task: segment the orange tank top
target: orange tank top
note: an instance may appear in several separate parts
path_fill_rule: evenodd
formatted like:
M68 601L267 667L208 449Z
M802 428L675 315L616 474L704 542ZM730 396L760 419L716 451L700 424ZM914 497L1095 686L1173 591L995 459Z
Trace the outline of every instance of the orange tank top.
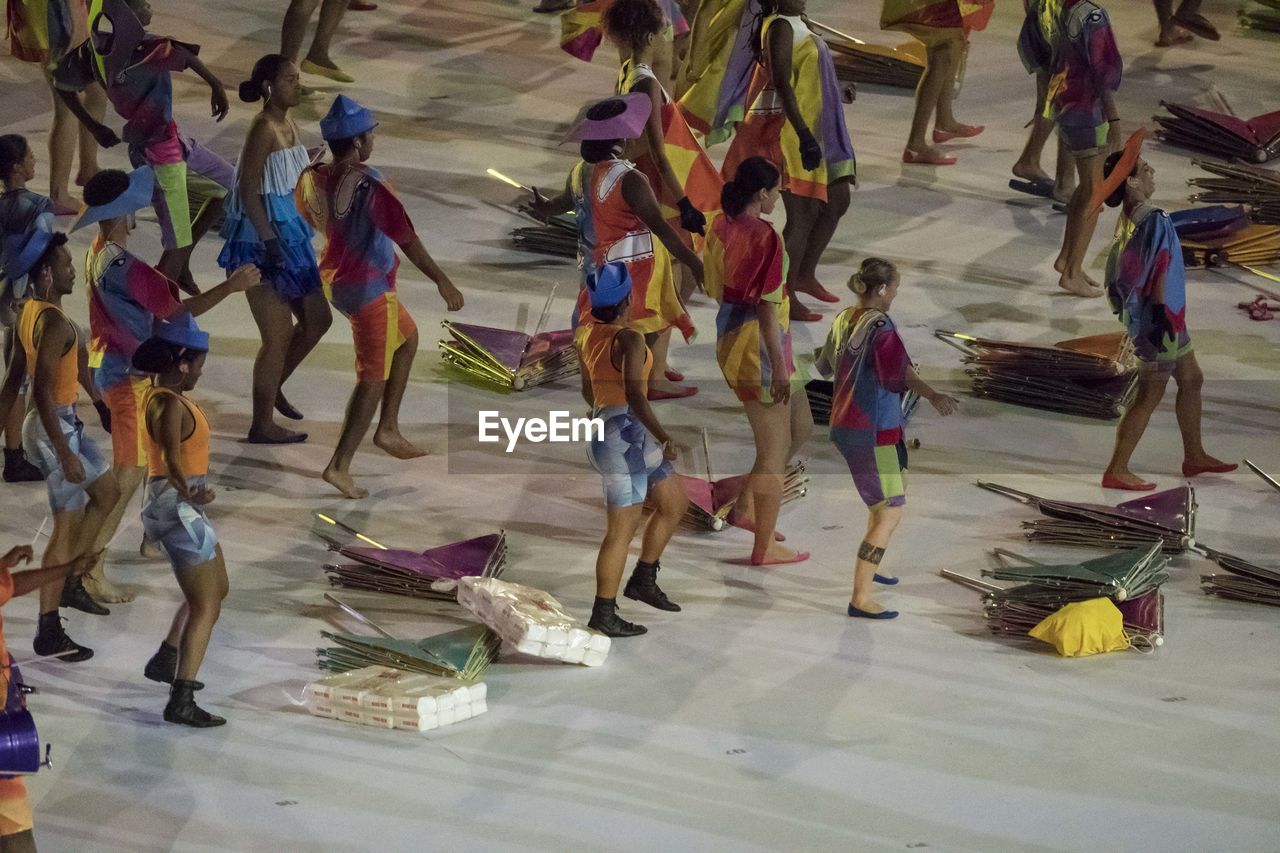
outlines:
M590 380L594 407L619 406L627 405L625 382L622 372L613 364L613 343L615 338L625 327L613 324L593 323L579 327L581 337L580 358ZM643 374L646 392L653 361L651 351L646 347Z
M193 418L195 425L191 434L183 438L180 445L180 464L185 477L205 476L208 471L210 427L207 419L201 408L185 396L167 388L152 386L144 397L143 410L145 416L149 477L167 477L168 473L162 456L163 446L152 434L150 412L150 403L161 395L172 395L182 402Z
M24 305L18 326L19 340L26 354L28 375L34 385L35 377L37 348L35 338L36 327L41 316L47 311L52 310L71 325L75 339L68 351L61 356L55 371L53 394L55 406L61 407L74 404L78 396L78 329L56 305L32 298Z

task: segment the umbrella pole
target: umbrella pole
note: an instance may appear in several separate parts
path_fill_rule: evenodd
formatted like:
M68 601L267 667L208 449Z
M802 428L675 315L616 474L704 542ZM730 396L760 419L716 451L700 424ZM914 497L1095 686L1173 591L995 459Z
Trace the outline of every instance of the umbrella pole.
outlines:
M356 529L320 512L316 512L315 515L317 519L343 530L360 540L368 544L381 550L388 550L386 546L365 535Z
M998 559L1014 560L1023 564L1033 566L1046 564L1032 559L1012 551L1002 548L994 548L992 554Z
M967 587L983 592L998 592L1001 588L995 585L973 578L958 573L947 569L943 569L939 571L941 576Z
M1269 485L1280 492L1280 482L1268 474L1249 459L1245 459L1244 462L1249 468Z
M1030 505L1037 503L1040 499L1030 493L985 481L978 480L975 483L978 487L1009 497L1023 504Z
M336 605L352 616L373 629L387 639L392 640L398 639L364 615L350 606L338 599L330 593L326 592L324 596L326 600Z
M865 46L866 42L848 34L814 20L809 20L809 23L821 30L836 36L851 43Z
M535 327L534 335L535 337L544 331L551 309L558 283L553 283L549 292L539 319Z

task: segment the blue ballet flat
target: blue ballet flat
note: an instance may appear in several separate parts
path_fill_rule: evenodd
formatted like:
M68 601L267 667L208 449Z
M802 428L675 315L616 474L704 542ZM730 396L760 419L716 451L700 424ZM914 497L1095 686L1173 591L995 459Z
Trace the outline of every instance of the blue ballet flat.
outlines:
M872 613L861 610L850 604L848 606L848 615L851 617L857 617L878 620L883 620L894 619L899 615L898 611L887 610L877 613Z
M898 584L900 578L894 577L887 577L876 573L873 577L874 582L884 585L889 586Z

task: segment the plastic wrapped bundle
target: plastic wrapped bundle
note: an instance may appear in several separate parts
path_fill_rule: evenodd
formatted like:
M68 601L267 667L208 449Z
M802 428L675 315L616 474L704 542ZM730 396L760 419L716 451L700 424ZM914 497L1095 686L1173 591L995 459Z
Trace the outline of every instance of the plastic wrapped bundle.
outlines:
M483 682L463 683L453 678L411 673L383 666L370 666L327 676L308 685L305 692L307 709L314 715L367 726L424 732L471 718L487 711L487 687Z
M511 241L516 248L533 253L576 259L578 251L578 238L576 221L572 213L556 215L545 224L517 227L511 231Z
M1266 162L1280 156L1280 111L1263 114L1247 119L1186 105L1162 101L1162 105L1170 115L1157 115L1153 118L1159 125L1156 136L1169 144L1214 155L1226 159L1237 159L1258 163Z
M500 532L457 542L419 552L363 546L330 546L353 564L327 564L324 569L332 585L342 587L417 597L451 600L455 597L458 579L466 577L499 577L504 570L507 550L505 533Z
M1049 346L982 338L939 329L934 336L962 351L975 395L1023 406L1105 420L1116 419L1122 415L1136 388L1137 366L1131 341L1121 332L1068 340Z
M1226 574L1213 573L1201 575L1201 588L1206 594L1231 599L1280 607L1280 569L1264 567L1232 555L1210 550L1209 555Z
M830 414L832 405L833 385L832 381L821 379L813 379L806 384L805 389L813 419L816 425L828 425L830 421ZM904 424L909 421L918 405L920 398L916 392L909 390L902 395L902 415Z
M1239 204L1246 206L1251 220L1260 224L1280 224L1280 173L1273 169L1241 163L1233 163L1211 160L1193 159L1192 163L1210 173L1214 177L1197 177L1189 180L1189 185L1201 190L1190 197L1190 201L1204 203Z
M1268 32L1280 33L1280 0L1257 0L1246 3L1239 11L1239 19L1242 27Z
M608 637L593 630L569 614L555 598L542 590L496 579L464 578L458 583L458 602L518 652L536 657L591 666L602 666L608 654L611 642Z
M1038 509L1045 518L1022 523L1025 536L1032 541L1100 548L1144 548L1156 540L1166 553L1182 553L1195 545L1195 516L1197 507L1194 490L1187 485L1123 502L1115 506L1048 499L998 484L978 481L979 487L1001 494Z

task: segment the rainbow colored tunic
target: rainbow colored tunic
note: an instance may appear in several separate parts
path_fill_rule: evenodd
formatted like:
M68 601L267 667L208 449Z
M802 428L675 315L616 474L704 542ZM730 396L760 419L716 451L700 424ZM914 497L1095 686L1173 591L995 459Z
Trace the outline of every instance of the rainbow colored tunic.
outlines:
M748 99L750 106L745 120L738 128L721 171L726 178L732 177L740 163L753 156L765 157L781 169L784 191L826 202L828 185L856 174L855 156L844 117L842 100L833 62L825 41L811 31L800 16L775 16L765 19L761 37L761 56L754 73ZM803 121L820 144L823 157L816 169L806 170L802 163L799 137L784 114L781 97L774 87L768 57L768 40L773 29L780 21L787 24L793 37L791 83Z
M1049 74L1049 88L1044 115L1066 126L1097 126L1105 121L1102 100L1103 93L1116 91L1121 83L1123 64L1107 14L1104 9L1089 0L1026 0L1026 16L1018 40L1019 54L1028 72Z
M58 63L66 53L88 38L88 10L86 0L7 0L7 28L12 56L22 61L42 65L50 68Z
M752 42L752 26L760 12L759 0L725 0L725 2L701 4L694 22L684 76L685 89L677 105L690 127L705 137L708 146L727 140L732 135L734 127L745 118L749 85L753 75L755 60Z
M1167 213L1155 208L1136 224L1125 214L1121 213L1107 263L1105 283L1108 300L1113 311L1125 326L1134 343L1136 356L1146 365L1161 370L1171 370L1178 358L1193 350L1186 324L1186 293L1185 270L1180 240ZM1151 308L1162 304L1173 334L1164 333L1156 340L1156 327L1151 318Z

